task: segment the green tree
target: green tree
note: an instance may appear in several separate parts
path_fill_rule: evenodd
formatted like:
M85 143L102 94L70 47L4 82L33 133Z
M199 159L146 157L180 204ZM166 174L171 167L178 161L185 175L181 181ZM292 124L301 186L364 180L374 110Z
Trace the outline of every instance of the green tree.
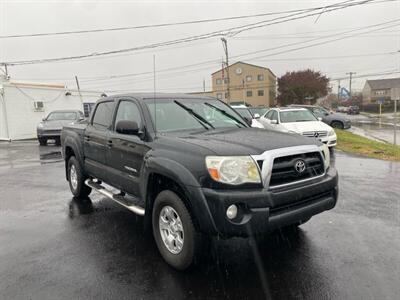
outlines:
M308 70L288 72L284 75L278 78L278 102L280 105L297 104L314 104L318 98L327 95L329 89L328 85L330 80L320 72L316 72L312 70L306 69Z

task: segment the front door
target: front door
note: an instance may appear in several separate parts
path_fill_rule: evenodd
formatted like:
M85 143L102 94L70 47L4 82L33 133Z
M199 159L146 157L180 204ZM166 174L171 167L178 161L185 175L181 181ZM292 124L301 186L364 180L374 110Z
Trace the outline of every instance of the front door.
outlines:
M110 179L110 183L114 186L126 192L135 196L140 197L139 179L141 175L144 155L149 149L144 141L137 135L122 134L115 131L116 125L119 121L133 121L137 123L141 131L143 130L142 115L139 107L134 100L121 99L118 104L118 105L113 128L110 132L108 140L109 148L107 156L107 162Z

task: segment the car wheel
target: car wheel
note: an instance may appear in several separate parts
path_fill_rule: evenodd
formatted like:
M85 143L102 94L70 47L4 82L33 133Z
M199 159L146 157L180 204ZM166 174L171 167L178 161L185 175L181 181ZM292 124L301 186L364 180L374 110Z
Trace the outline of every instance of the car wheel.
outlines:
M341 122L337 121L333 121L331 124L331 125L333 128L344 129L344 124Z
M191 266L194 261L199 249L201 242L201 236L196 230L191 216L181 199L178 195L171 191L165 190L158 194L155 201L153 209L152 218L153 235L159 251L166 262L171 266L179 270L184 270Z
M47 139L42 138L38 138L38 139L40 146L44 146L47 145Z
M91 192L91 188L87 186L84 182L86 178L83 174L82 169L77 159L73 156L69 159L68 164L68 178L70 189L72 193L75 197L83 198L88 196Z

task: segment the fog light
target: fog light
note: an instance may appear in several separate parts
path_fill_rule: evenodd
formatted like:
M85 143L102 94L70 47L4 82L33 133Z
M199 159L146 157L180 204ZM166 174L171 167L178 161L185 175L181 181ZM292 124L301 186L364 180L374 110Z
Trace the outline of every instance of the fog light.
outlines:
M238 212L237 206L233 204L229 206L226 212L226 214L229 220L230 219L234 219L237 215L237 210Z

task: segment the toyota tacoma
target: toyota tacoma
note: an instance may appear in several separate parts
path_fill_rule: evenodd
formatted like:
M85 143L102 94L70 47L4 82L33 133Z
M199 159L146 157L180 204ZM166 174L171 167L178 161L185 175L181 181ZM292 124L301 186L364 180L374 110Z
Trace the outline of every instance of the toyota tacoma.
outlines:
M61 136L62 149L66 174L72 194L79 199L85 199L93 189L144 218L145 227L151 229L159 251L167 263L179 270L188 268L199 253L204 239L213 236L228 237L262 235L286 226L296 226L307 221L313 216L334 207L338 196L338 174L330 162L330 155L327 146L316 140L294 134L251 128L242 117L226 104L214 98L177 94L128 94L102 98L96 104L88 122L64 126Z

